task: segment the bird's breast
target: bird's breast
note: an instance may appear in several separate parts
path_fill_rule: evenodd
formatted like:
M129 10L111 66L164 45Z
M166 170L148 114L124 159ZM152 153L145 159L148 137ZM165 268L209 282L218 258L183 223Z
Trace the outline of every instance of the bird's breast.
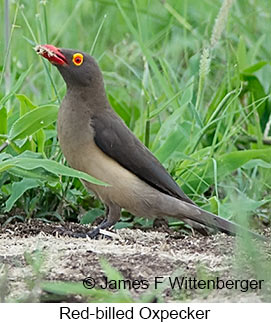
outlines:
M58 116L57 129L58 138L60 145L62 151L65 157L68 162L72 167L77 169L79 168L78 164L85 151L91 147L94 143L94 131L91 125L91 117L88 112L81 111L75 106L68 106L64 100L59 110Z

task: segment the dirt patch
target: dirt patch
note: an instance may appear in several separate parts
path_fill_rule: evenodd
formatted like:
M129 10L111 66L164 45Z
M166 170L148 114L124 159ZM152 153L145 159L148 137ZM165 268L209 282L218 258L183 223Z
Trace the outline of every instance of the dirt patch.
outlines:
M100 258L105 259L128 280L147 280L152 286L155 276L170 277L180 277L195 278L204 280L218 278L223 280L232 279L262 279L254 274L249 263L245 263L247 258L236 247L238 239L221 234L206 237L198 235L194 236L185 236L175 232L148 231L125 229L117 230L117 235L110 239L91 240L86 238L73 238L61 235L63 225L33 221L29 223L12 224L0 229L0 264L4 264L1 270L7 269L7 280L8 288L6 292L9 298L18 299L29 292L29 280L36 278L52 281L81 281L86 277L93 277L97 285L104 284L105 276L100 264ZM196 289L178 290L166 286L162 292L165 301L194 301L225 302L258 302L266 300L266 291L260 290L243 292L230 290L200 290ZM27 254L32 255L41 250L44 259L38 273L35 273L35 266L27 261ZM73 231L82 231L82 225L68 223L63 226L68 230ZM146 291L140 289L131 291L135 300ZM270 244L266 243L260 248L265 250L266 258L270 257ZM83 230L90 230L87 226Z

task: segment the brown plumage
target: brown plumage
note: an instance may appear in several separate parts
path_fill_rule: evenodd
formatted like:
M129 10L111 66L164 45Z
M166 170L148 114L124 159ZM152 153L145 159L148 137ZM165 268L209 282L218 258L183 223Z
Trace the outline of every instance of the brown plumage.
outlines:
M39 54L46 58L57 67L67 85L67 93L61 105L58 118L58 138L64 155L71 167L85 172L111 185L106 187L84 182L85 186L96 194L106 206L106 218L104 222L88 235L92 237L98 234L100 229L108 228L116 223L120 217L121 207L137 216L160 217L169 216L186 221L196 228L201 229L202 225L214 228L229 234L234 234L244 230L238 225L199 208L184 193L153 154L140 142L110 106L105 92L102 74L95 60L88 54L80 51L68 49L59 49L51 45L40 45L35 48Z

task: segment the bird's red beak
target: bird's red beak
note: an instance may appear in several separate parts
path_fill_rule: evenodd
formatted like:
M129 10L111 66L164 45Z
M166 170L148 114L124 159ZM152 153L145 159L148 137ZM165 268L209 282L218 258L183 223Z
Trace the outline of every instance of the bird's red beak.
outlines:
M52 64L59 65L67 65L68 63L66 58L59 49L52 45L51 45L45 44L47 45L38 45L34 48L37 53L38 54L49 60Z

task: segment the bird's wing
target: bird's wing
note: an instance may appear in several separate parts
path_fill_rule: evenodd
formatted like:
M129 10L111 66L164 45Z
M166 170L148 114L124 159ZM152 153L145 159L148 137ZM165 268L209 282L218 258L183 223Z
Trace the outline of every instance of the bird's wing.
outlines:
M107 155L116 161L125 168L132 172L142 180L158 190L169 195L185 201L189 203L194 204L183 192L161 164L154 156L136 137L118 116L111 110L107 110L101 117L100 113L92 118L92 126L95 131L94 139L97 146Z

